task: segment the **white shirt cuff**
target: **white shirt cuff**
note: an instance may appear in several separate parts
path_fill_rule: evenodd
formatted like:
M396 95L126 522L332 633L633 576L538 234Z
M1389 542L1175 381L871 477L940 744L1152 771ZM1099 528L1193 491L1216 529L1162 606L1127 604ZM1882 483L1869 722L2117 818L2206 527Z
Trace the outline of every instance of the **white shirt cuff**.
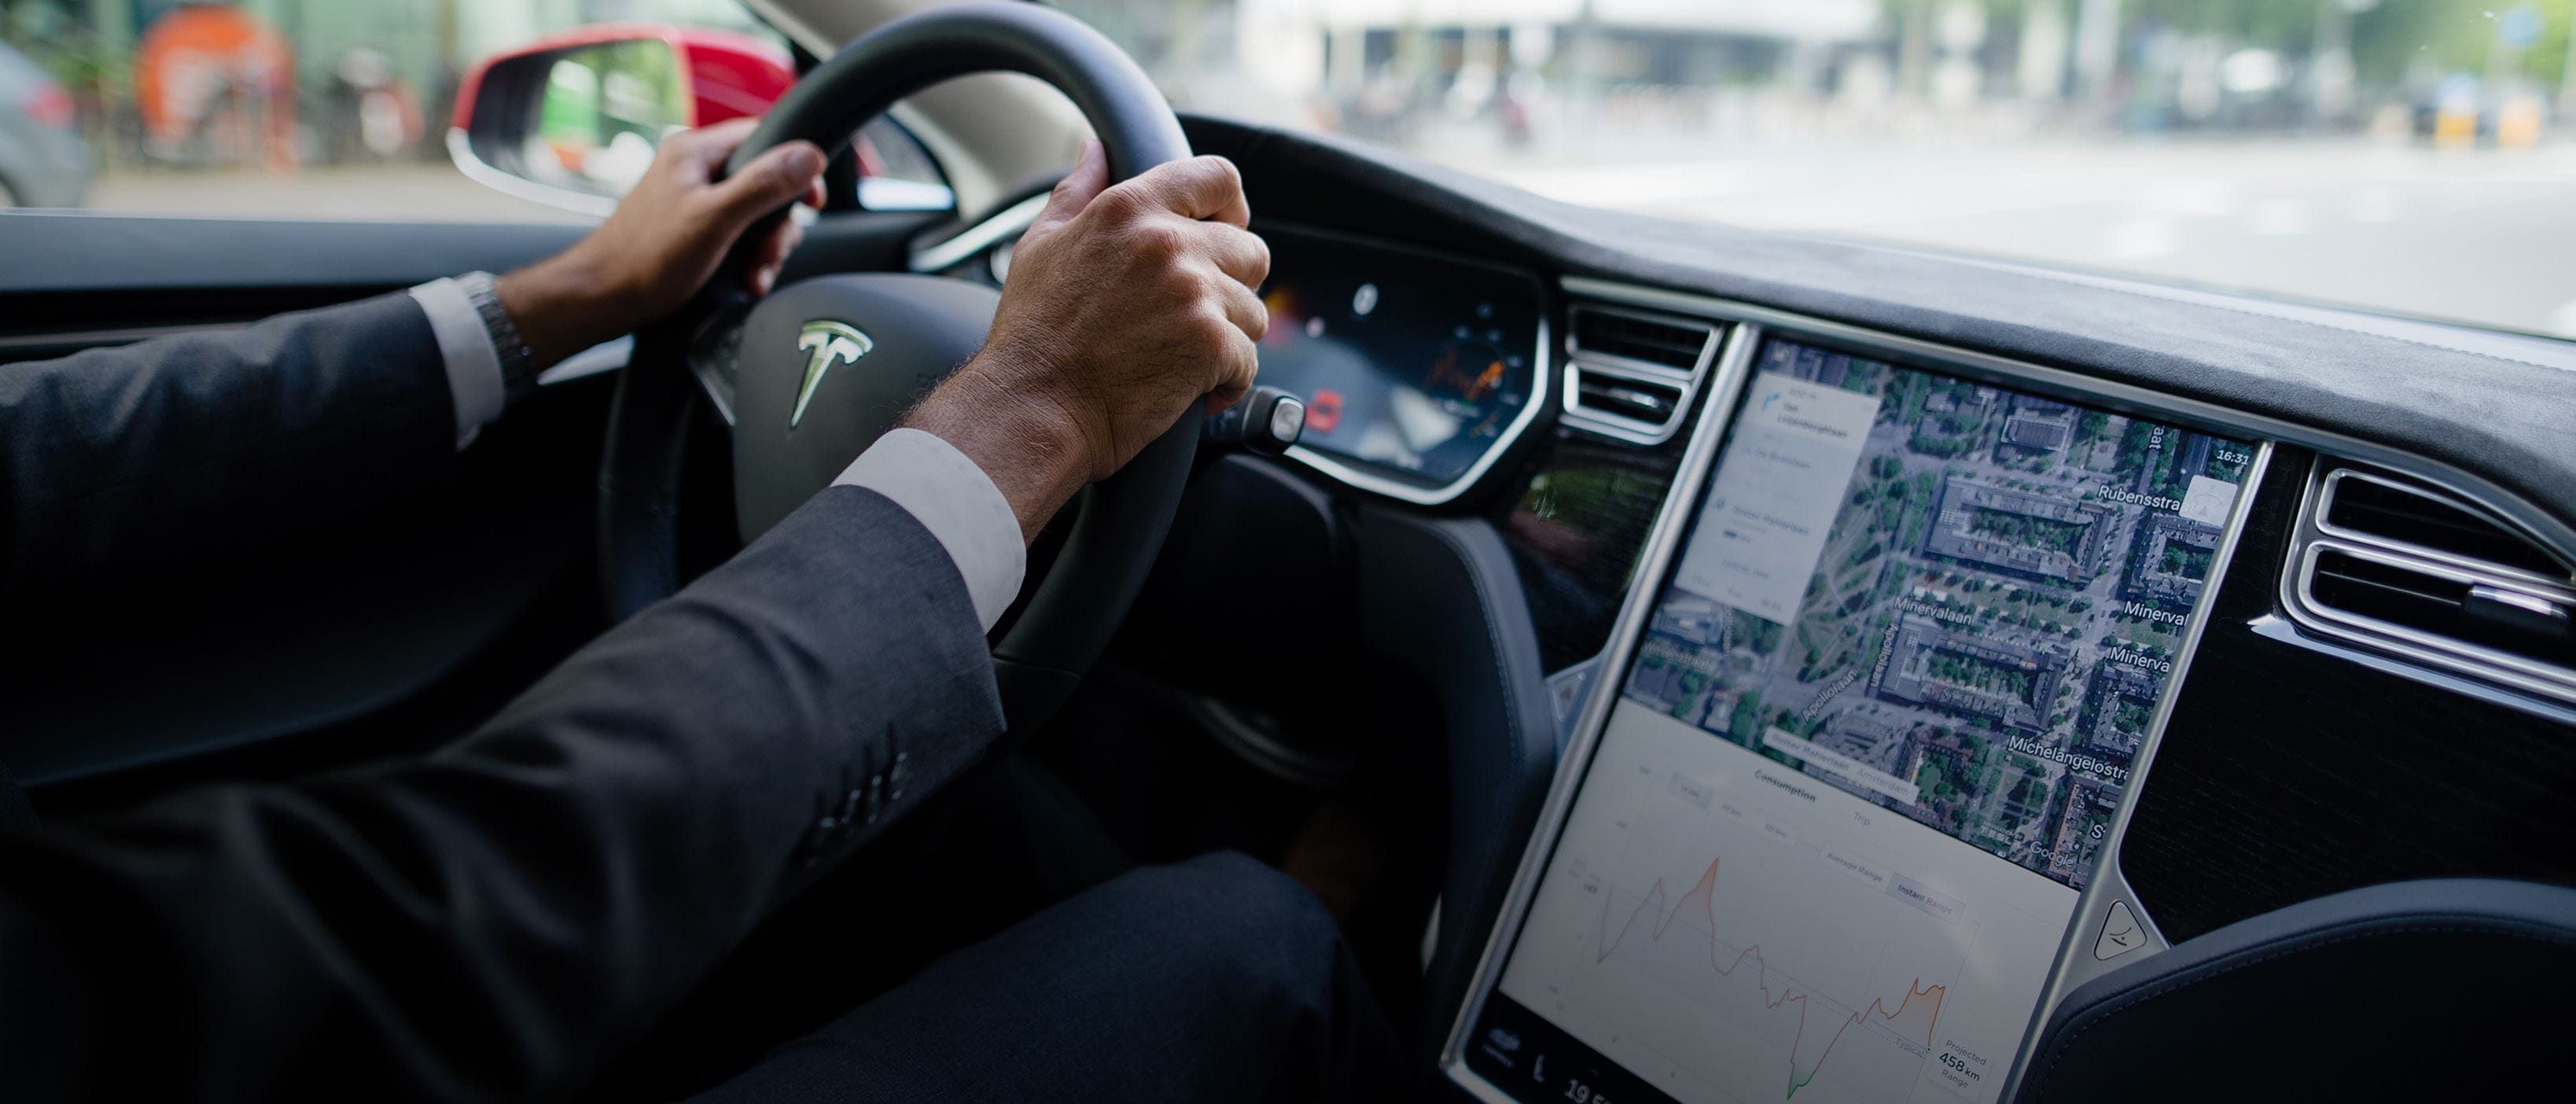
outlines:
M1026 555L1021 530L1012 508L993 481L974 461L935 434L901 427L880 438L834 480L834 485L860 486L883 494L918 519L947 551L962 575L981 625L989 631L1016 597L1026 568Z
M505 386L501 364L484 321L463 289L452 279L443 278L411 288L409 292L426 314L442 357L453 400L459 451L472 441L481 427L497 419L504 410Z

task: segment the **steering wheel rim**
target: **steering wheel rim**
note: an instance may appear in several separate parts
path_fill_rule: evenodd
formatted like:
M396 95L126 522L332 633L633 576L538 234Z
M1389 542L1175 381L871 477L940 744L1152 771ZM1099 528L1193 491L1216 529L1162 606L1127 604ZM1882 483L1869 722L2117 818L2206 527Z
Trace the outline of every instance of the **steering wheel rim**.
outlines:
M1192 152L1172 111L1143 71L1109 40L1071 16L1035 4L992 2L938 8L893 20L847 46L801 79L772 108L728 164L732 172L779 143L804 139L830 151L901 98L952 77L992 71L1020 72L1045 81L1075 102L1104 144L1112 183ZM1085 491L1081 511L1058 557L992 653L1006 716L1015 733L1032 729L1062 703L1106 646L1145 582L1174 517L1192 465L1202 417L1196 406L1116 474ZM744 338L743 252L738 248L696 301L642 330L613 400L602 464L598 524L603 594L610 617L620 620L679 589L677 521L685 436L702 396L690 372L693 357L733 354L713 346Z

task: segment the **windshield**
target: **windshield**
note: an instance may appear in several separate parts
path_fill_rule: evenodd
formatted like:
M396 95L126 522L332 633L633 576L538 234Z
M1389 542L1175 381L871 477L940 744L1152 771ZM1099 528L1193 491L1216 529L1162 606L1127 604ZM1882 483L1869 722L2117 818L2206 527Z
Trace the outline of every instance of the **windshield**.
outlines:
M1574 203L1674 217L1863 238L2576 338L2576 164L2575 0L1444 0L1061 0L1138 57L1178 106L1373 141Z

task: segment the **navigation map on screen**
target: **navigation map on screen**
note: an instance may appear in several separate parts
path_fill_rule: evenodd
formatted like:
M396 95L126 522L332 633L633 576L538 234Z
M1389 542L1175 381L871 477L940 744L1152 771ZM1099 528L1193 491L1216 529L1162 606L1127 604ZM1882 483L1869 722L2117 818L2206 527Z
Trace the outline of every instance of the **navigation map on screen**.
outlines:
M1523 1099L1750 1101L1995 1100L2156 710L2255 450L2235 441L1794 342L1773 339L1759 353L1738 414L1507 963L1467 1050L1471 1068Z
M2253 449L2247 445L1784 341L1765 348L1743 414L1625 687L1629 699L1785 764L2052 879L2080 889L2203 584Z

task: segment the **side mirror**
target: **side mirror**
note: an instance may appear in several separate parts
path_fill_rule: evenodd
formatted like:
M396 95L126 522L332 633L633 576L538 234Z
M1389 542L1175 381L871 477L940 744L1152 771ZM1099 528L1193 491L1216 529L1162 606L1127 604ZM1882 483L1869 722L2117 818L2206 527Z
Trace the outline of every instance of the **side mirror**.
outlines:
M451 159L466 176L502 192L567 210L604 216L639 179L663 136L671 132L763 112L796 81L787 51L750 35L649 23L582 27L480 61L462 83L447 141Z

